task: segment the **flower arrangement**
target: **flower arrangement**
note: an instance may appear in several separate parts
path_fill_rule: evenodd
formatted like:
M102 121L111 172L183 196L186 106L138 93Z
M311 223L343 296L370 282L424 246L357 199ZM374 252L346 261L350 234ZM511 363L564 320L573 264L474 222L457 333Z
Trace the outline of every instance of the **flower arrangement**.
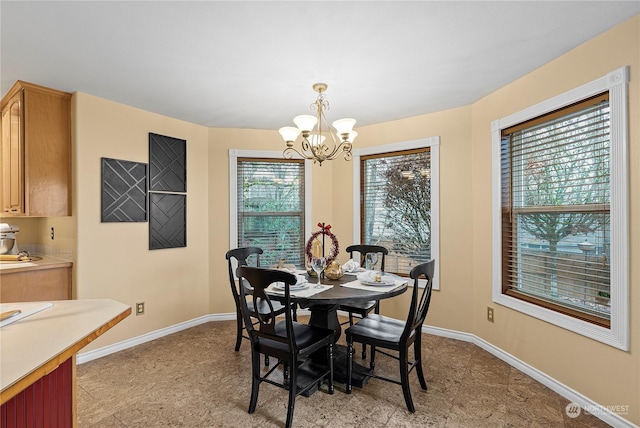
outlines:
M339 253L339 243L335 235L330 231L332 225L322 223L318 223L319 231L313 233L307 242L305 250L307 261L310 262L313 256L312 250L313 242L322 234L322 240L324 245L324 237L326 236L330 238L332 242L331 249L328 255L325 250L323 244L323 254L326 259L326 264L327 266L336 259Z

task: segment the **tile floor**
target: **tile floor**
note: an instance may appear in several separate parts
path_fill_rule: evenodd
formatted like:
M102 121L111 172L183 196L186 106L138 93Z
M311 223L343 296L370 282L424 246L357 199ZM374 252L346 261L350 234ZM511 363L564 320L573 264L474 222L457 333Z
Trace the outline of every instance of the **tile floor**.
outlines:
M268 384L261 384L258 406L254 414L247 414L250 392L250 353L248 341L244 340L240 352L233 352L235 340L235 321L209 322L78 366L78 424L79 428L146 427L283 427L286 417L287 392ZM473 427L605 427L609 426L592 415L582 413L578 418L568 418L564 411L568 401L526 375L472 344L425 334L423 357L428 390L421 391L416 375L412 373L412 393L416 409L414 415L406 410L400 386L373 379L362 389L355 388L351 395L344 394L344 385L338 384L334 396L321 391L309 397L297 397L294 427ZM397 371L396 361L378 355L376 369L394 376Z

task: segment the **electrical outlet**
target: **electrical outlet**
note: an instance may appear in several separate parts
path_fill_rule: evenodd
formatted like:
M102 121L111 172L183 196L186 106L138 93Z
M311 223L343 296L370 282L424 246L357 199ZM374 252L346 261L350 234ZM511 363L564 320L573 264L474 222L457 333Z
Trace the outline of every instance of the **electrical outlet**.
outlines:
M55 233L53 225L51 228L50 235L51 240L54 240L55 236Z
M494 322L494 309L491 307L487 307L487 320L490 322Z
M141 315L143 315L145 311L145 302L139 302L137 303L136 304L136 316Z

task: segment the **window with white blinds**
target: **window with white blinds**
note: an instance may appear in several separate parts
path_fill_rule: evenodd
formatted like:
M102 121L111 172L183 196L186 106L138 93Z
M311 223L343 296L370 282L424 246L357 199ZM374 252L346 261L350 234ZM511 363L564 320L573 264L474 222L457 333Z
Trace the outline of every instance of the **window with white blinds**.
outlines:
M428 261L432 258L431 209L431 151L429 146L424 148L360 156L361 204L361 243L386 247L390 251L385 260L385 271L407 275L414 266Z
M610 119L609 96L608 92L565 108L506 129L502 131L501 158L502 192L503 197L502 218L503 292L572 316L608 327L610 320L610 159Z
M274 265L283 259L287 264L304 265L303 250L304 252L305 184L304 161L300 160L237 158L237 247L257 246L265 250L260 260L262 266Z

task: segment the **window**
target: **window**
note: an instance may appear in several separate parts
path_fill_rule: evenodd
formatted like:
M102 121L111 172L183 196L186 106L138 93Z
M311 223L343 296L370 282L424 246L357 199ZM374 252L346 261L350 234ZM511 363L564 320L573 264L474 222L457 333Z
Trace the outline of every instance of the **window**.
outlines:
M279 152L279 158L267 157L237 157L238 151L231 151L231 203L232 227L231 248L252 246L261 247L265 251L261 258L261 266L276 265L280 260L299 266L304 264L304 257L306 213L306 174L305 161L294 159L282 159ZM248 152L241 152L245 154L261 154ZM272 155L268 152L262 154Z
M356 154L354 166L358 173L354 183L359 186L358 205L354 212L360 213L358 224L354 229L359 235L354 238L354 242L373 245L382 245L390 251L385 260L385 270L402 275L408 275L412 268L433 258L437 260L438 246L438 138L358 150Z
M590 84L538 106L500 122L494 131L494 195L499 194L499 205L493 200L500 227L494 229L494 251L499 250L499 273L494 269L494 277L499 276L499 284L494 278L494 299L499 302L592 337L604 336L608 342L621 344L619 312L625 311L618 303L628 287L624 279L611 274L621 270L627 271L625 237L620 236L621 229L626 226L626 192L619 191L626 179L626 159L622 154L626 140L618 128L626 114L617 98L620 94L606 87L596 92L597 85Z

